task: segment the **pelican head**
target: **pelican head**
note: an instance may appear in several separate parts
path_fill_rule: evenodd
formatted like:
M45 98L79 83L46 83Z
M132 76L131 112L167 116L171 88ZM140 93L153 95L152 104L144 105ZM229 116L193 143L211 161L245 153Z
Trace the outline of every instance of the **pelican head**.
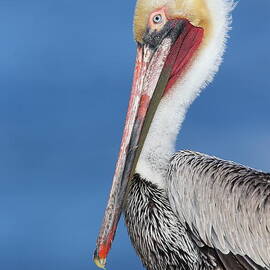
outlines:
M157 112L161 103L176 97L174 93L178 93L179 100L183 99L183 104L189 104L204 84L209 81L216 70L223 52L225 38L228 26L228 1L224 0L138 0L136 7L134 21L134 34L137 45L137 55L133 82L125 126L109 199L104 218L100 231L94 256L95 263L100 267L105 267L106 258L111 246L119 219L126 199L129 182L138 169L138 162L146 146L146 140L153 123L158 117ZM161 140L160 136L156 135L156 140ZM203 60L208 67L202 65Z

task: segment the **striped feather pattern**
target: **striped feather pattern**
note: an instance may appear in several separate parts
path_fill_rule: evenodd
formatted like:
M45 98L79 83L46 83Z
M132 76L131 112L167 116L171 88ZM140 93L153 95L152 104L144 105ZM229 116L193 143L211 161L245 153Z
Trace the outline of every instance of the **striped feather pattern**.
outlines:
M196 238L198 243L216 248L224 254L231 252L236 255L247 256L259 265L266 269L270 269L270 174L262 172L227 161L195 152L189 151L180 151L174 155L171 161L168 176L168 196L173 210L182 223L187 223Z

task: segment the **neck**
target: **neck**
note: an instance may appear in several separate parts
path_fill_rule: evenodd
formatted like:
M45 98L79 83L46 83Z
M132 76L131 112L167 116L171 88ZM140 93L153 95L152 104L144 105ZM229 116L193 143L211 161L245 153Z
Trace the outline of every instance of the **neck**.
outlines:
M186 112L190 105L203 88L212 80L215 73L216 73L221 62L224 51L227 34L229 28L230 20L229 13L232 8L232 2L224 0L208 0L210 14L212 14L213 28L211 37L203 42L200 49L185 73L162 99L157 110L149 131L136 168L136 172L143 178L163 188L165 184L166 174L170 159L175 151L175 147L176 139L185 116Z

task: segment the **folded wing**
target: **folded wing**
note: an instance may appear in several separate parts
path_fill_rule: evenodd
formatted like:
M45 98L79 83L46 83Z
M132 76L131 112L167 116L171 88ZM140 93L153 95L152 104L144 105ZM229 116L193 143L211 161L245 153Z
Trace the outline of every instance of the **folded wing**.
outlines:
M197 243L202 246L206 245L217 249L225 254L230 253L250 258L257 264L263 267L270 268L270 174L261 172L238 164L202 154L190 151L182 151L175 154L171 161L168 173L168 194L171 205L174 211L182 222L186 223Z

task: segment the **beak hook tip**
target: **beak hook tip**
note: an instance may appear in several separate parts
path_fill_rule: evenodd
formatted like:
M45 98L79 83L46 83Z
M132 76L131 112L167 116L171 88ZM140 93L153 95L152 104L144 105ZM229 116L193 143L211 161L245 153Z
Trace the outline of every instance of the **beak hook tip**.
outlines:
M106 258L103 258L105 259L99 257L98 254L97 249L95 249L93 257L93 260L97 267L101 268L102 269L107 269L105 268L106 264Z

